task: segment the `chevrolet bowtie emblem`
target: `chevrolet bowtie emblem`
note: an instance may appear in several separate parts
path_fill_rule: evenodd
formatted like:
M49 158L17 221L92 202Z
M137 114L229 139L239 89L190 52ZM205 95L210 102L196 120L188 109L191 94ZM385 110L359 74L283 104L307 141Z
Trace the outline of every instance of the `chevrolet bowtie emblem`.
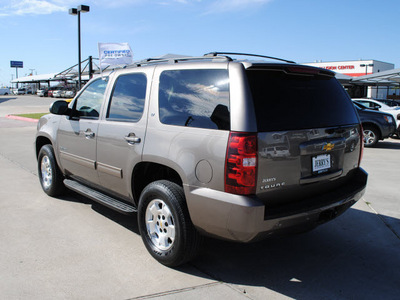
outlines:
M334 148L335 144L331 143L325 143L323 146L322 150L329 151L330 151Z

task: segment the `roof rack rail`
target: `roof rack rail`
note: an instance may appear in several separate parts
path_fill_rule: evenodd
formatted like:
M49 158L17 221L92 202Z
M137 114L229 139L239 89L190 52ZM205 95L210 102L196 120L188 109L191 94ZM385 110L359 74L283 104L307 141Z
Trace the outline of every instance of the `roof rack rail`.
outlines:
M206 57L204 56L194 57L189 56L185 57L181 56L183 57L162 57L148 58L133 62L133 63L126 65L120 65L108 66L101 71L105 72L104 71L112 69L112 70L119 69L133 68L138 67L154 64L166 63L169 64L175 64L181 62L189 61L212 60L218 59L221 60L230 60L230 58L228 57L223 56L215 57Z
M175 63L187 61L202 60L218 59L222 59L226 60L230 58L226 57L211 57L201 56L197 57L193 56L189 56L187 57L170 57L150 58L144 59L140 61L135 62L131 65L127 66L138 66L151 64L162 63Z
M287 60L285 59L268 56L253 54L243 53L225 52L211 52L203 55L206 57L217 57L218 55L222 55L228 58L228 59L232 60L233 59L228 56L225 56L226 55L234 55L247 56L251 56L264 58L281 61L289 63L296 63L293 61Z

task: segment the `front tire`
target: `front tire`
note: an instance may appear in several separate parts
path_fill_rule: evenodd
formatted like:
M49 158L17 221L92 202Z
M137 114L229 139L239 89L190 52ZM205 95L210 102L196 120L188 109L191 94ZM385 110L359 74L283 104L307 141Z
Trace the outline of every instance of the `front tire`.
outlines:
M38 172L39 178L43 191L50 196L54 197L59 195L63 193L65 189L63 182L63 175L58 166L54 154L53 146L49 145L45 145L40 149L38 157Z
M139 228L142 239L149 253L160 263L169 267L175 267L183 264L194 258L197 254L200 248L202 238L192 224L186 204L183 189L179 185L165 180L151 182L143 191L139 200L138 217Z

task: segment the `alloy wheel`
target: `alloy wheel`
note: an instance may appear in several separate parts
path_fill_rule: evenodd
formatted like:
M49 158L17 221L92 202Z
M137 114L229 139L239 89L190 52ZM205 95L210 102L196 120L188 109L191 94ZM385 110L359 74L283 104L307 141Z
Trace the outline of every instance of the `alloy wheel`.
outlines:
M163 200L156 199L151 201L148 205L146 209L146 213L145 220L146 224L147 232L153 245L159 249L164 251L170 249L173 245L175 238L175 224L173 216L169 208Z
M53 180L52 169L49 157L46 155L42 157L41 164L41 168L42 182L45 189L48 189L51 185Z
M364 130L364 140L365 144L370 145L368 144L373 144L375 142L376 138L376 134L371 130Z

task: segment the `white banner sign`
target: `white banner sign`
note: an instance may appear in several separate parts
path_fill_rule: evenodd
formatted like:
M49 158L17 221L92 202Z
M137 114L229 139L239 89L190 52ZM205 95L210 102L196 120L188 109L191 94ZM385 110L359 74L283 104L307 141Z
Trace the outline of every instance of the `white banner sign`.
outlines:
M102 69L108 66L113 65L122 65L131 64L133 61L133 54L131 49L128 43L98 43L99 54L100 68Z

